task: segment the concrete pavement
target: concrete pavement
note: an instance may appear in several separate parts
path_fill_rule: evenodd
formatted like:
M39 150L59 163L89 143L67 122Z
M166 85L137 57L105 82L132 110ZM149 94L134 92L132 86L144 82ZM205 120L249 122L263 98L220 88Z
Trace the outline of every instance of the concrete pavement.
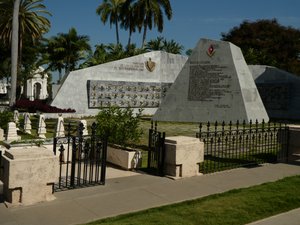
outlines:
M247 187L278 180L288 176L300 175L300 166L284 164L267 164L260 167L252 168L241 168L207 175L177 180L173 180L166 178L142 174L130 174L134 176L109 178L105 186L100 186L55 193L56 200L31 206L12 208L6 208L4 204L0 204L0 225L58 225L81 224L89 222L98 219L165 205L198 198L234 189ZM274 220L278 222L280 217L288 218L289 223L282 223L291 225L300 223L294 223L300 217L294 217L299 211L295 210L291 212L277 216ZM266 219L253 224L261 225L274 224L270 222Z

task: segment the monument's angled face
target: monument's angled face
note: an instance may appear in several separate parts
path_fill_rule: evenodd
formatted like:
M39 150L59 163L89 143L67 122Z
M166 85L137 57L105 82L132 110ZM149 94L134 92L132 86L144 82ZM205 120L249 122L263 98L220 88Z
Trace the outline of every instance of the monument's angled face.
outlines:
M128 58L84 69L71 72L64 81L58 92L54 98L51 105L61 108L68 108L75 109L77 114L82 115L94 115L98 113L100 107L107 107L111 105L116 105L121 107L144 108L143 114L153 114L160 104L168 89L174 81L187 59L187 57L179 55L171 54L165 52L155 51Z
M159 108L154 116L154 120L163 121L176 121L189 122L212 121L235 121L237 120L249 122L251 119L261 121L263 120L268 121L268 117L258 92L251 74L242 54L240 48L228 42L201 39L176 79L174 83L168 91Z

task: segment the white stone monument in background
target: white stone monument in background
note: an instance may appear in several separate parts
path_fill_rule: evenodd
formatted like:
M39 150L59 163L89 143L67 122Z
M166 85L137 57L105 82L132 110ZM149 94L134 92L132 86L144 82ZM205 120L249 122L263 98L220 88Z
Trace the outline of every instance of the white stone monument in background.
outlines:
M55 132L55 137L65 137L64 122L64 120L61 114L60 114L57 120L57 122Z
M8 128L6 137L6 141L10 142L18 140L21 140L21 137L17 135L17 131L16 124L13 122L9 122L8 124Z
M31 134L31 129L32 129L30 117L30 113L25 113L24 116L24 132L30 134Z
M83 136L88 135L87 125L87 121L85 120L79 120L78 123L78 134L79 136L80 128L79 130L81 123L83 126L83 130L82 131L83 133L82 134Z
M44 68L40 67L35 71L33 72L33 76L32 78L27 80L27 87L26 94L27 98L32 101L36 99L41 100L47 99L49 95L48 94L47 87L47 83L48 75L44 72Z
M45 134L47 133L46 129L45 116L42 114L41 113L39 117L38 128L38 136L41 138L46 138Z
M236 122L236 120L249 122L251 120L255 121L256 119L260 122L263 120L267 122L269 118L254 81L251 73L245 61L240 48L229 42L201 39L193 50L191 55L179 74L174 83L168 91L153 119L159 121L201 122L213 121L226 122L232 121Z

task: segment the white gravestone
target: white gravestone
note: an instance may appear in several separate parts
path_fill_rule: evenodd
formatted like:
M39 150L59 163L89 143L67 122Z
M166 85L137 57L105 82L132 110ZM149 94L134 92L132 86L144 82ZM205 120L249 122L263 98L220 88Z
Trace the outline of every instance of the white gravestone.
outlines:
M17 140L21 140L21 137L17 135L17 131L16 124L13 122L9 122L8 124L8 128L6 138L7 141L10 142Z
M38 130L38 136L41 138L46 138L45 134L47 133L46 128L45 117L42 113L39 117Z
M30 134L31 134L31 127L32 129L31 124L30 115L29 113L25 113L24 116L24 132Z
M64 128L64 120L62 116L60 115L59 115L56 126L56 130L55 137L65 137Z
M19 122L19 114L18 110L14 110L13 118L15 123L18 124Z
M83 126L83 130L82 131L83 133L82 134L83 136L88 135L87 125L87 121L85 120L82 120L78 121L78 136L80 131L79 128L80 128L80 124L84 125Z

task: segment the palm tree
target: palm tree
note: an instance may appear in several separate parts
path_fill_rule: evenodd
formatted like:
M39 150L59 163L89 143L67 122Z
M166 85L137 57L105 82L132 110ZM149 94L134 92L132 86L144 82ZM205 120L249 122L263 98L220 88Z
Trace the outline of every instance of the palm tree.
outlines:
M46 45L46 56L43 63L48 63L48 69L53 70L51 71L58 70L60 74L64 68L65 74L67 74L71 71L77 69L77 65L81 60L85 60L91 52L91 48L89 44L89 37L85 35L78 35L75 28L71 28L68 33L60 33L56 36L49 39ZM61 75L60 78L61 80Z
M11 107L15 104L16 100L17 78L18 56L18 47L19 37L18 39L19 33L19 10L20 0L15 0L14 5L13 11L12 30L12 39L11 56L12 60L11 71L11 91L9 103L10 107Z
M97 7L96 12L101 18L101 21L105 24L109 18L110 27L113 24L115 24L116 34L117 44L119 44L120 43L119 38L119 30L118 25L119 27L119 21L122 16L121 15L121 11L122 7L125 2L125 0L104 0L102 4Z
M164 40L163 43L163 50L169 53L177 54L181 54L184 49L184 47L183 46L176 42L172 39L171 41Z
M165 39L162 37L160 36L155 39L150 40L145 46L145 49L149 51L159 51L163 50L163 46L164 48L163 44Z
M137 27L138 27L138 22L136 18L137 12L136 6L137 5L133 4L134 0L127 0L123 5L122 9L121 10L121 27L124 28L126 29L124 30L128 30L129 34L128 42L127 46L130 46L131 44L131 39L132 33L134 33L135 32Z
M12 47L11 49L12 53L11 83L11 88L10 105L13 105L15 102L16 96L16 91L17 75L19 66L21 65L23 40L25 36L30 36L33 42L33 43L49 30L50 26L50 22L46 17L42 16L43 14L52 15L44 9L46 8L42 3L43 0L0 0L0 38L3 42L7 43L11 43Z
M138 14L137 18L139 22L139 27L144 29L143 31L142 48L144 47L146 39L147 31L148 27L151 31L152 27L152 26L157 27L158 32L162 32L164 23L163 18L163 14L165 14L169 20L172 18L172 10L171 5L169 0L138 0L136 3L137 10Z

